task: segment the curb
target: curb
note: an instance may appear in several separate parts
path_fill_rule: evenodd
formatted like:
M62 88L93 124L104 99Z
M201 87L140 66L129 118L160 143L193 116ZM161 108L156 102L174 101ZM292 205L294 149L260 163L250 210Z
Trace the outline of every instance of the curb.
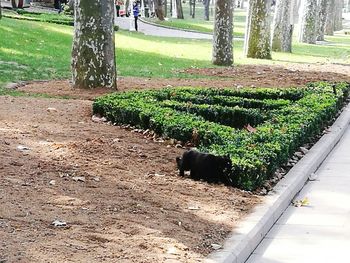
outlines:
M295 196L303 187L307 181L310 174L316 171L333 149L342 137L350 122L350 103L343 108L343 111L331 127L329 133L322 136L321 138L309 151L285 176L273 189L266 197L264 203L256 207L252 213L242 222L232 232L225 242L223 248L208 255L204 262L209 263L242 263L246 261L265 236L289 205Z

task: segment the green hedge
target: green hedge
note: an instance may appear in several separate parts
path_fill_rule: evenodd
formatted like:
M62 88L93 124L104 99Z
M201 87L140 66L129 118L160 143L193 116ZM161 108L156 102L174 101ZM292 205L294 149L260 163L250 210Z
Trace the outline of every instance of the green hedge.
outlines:
M298 147L309 141L323 129L334 117L348 95L350 87L348 83L341 83L334 85L326 83L317 83L301 89L242 89L238 90L195 88L175 88L152 91L117 93L98 98L93 105L93 111L105 116L114 123L121 124L130 124L143 129L153 129L157 134L185 141L192 141L202 151L220 155L229 154L232 160L232 170L230 175L234 185L244 189L251 190L255 189L274 173L277 167L285 163ZM256 133L241 128L248 124L256 128ZM238 102L230 104L233 100Z

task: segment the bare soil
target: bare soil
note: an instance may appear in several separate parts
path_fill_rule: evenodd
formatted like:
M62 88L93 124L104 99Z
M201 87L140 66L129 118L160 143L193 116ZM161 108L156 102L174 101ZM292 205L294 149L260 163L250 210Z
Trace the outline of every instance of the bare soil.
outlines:
M222 245L225 238L254 206L263 201L263 197L222 185L214 185L179 177L175 165L175 157L181 155L184 150L163 142L156 141L141 132L92 121L91 99L109 91L102 89L90 91L78 91L71 88L68 81L33 82L18 89L30 93L42 93L54 96L68 96L75 99L66 99L0 96L0 262L202 262L205 256L213 250L212 244ZM119 78L119 90L154 88L181 85L219 87L250 86L298 86L314 80L350 81L350 68L345 65L321 66L293 65L289 68L266 66L248 66L224 69L186 70L193 74L221 76L213 80L203 79L186 80L178 79L159 79ZM59 220L67 226L52 226L53 220Z

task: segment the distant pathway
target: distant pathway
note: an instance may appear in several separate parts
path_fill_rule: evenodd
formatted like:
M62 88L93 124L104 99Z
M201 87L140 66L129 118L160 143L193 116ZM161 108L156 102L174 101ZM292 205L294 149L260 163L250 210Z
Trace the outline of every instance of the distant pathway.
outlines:
M139 20L138 22L139 32L143 33L146 35L165 37L177 37L181 38L202 39L212 39L212 35L203 33L191 32L182 30L174 29L167 28L145 23ZM130 26L130 18L124 17L118 17L117 20L117 24L120 28L125 30L129 30Z

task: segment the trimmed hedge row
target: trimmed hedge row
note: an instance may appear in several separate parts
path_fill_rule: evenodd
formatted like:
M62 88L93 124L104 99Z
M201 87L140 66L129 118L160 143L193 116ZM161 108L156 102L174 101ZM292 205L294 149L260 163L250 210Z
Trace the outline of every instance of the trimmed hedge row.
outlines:
M307 142L321 131L336 114L348 96L350 85L346 83L340 83L336 85L325 83L318 83L304 89L279 90L275 89L242 89L241 94L249 91L251 98L259 97L263 100L249 99L242 97L236 97L229 90L176 88L154 91L132 92L113 94L98 98L93 105L93 111L103 115L113 122L120 124L130 124L145 129L151 129L161 135L184 141L191 141L197 144L200 150L218 155L229 154L232 160L232 169L230 176L235 186L251 191L261 185L263 181L273 174L277 167L286 162L299 146ZM245 108L216 105L193 103L195 97L205 98L209 101L216 96L218 101L226 101L229 97L242 100L256 100L265 105L277 105L279 97L270 104L265 100L271 100L269 96L276 96L280 92L284 106L277 107ZM253 121L257 124L255 132L230 127L242 127L247 124L252 125ZM186 98L190 98L189 102L185 103ZM176 97L175 101L169 100Z
M237 106L247 108L257 108L265 110L272 109L280 108L287 105L291 103L291 101L284 99L262 99L262 100L231 96L223 95L211 95L203 94L192 92L188 92L181 89L177 90L171 89L165 89L155 94L155 98L159 100L174 100L182 102L190 102L196 104L200 104L219 105L224 106L233 107Z
M220 124L236 128L242 128L249 123L251 125L256 126L264 121L264 114L260 110L252 108L250 109L238 107L231 107L216 105L200 104L202 105L194 104L187 102L180 102L168 100L160 102L160 107L166 107L174 109L174 110L186 112L201 116L208 121L220 123Z

